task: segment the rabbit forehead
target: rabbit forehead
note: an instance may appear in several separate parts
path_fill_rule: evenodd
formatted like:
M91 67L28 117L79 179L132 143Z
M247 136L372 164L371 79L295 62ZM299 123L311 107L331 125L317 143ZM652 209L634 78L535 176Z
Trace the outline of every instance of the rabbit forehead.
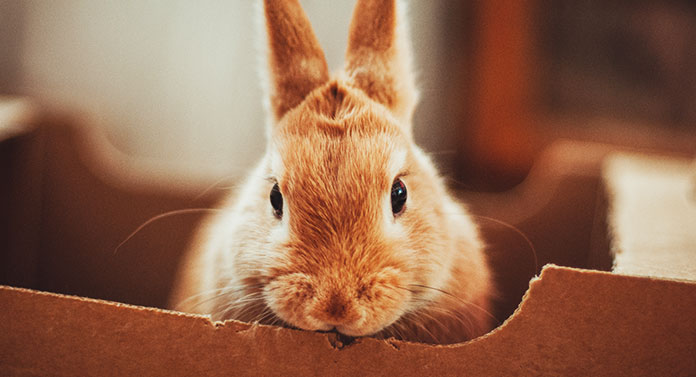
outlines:
M297 182L324 180L332 180L336 182L343 180L357 181L363 184L378 185L390 184L394 177L406 170L406 159L411 143L408 135L401 124L391 114L387 109L371 100L361 92L339 81L333 81L316 90L299 106L288 113L274 128L270 148L273 174L287 185Z
M344 187L351 186L366 188L373 187L381 189L385 187L389 188L394 178L407 170L408 143L403 135L384 133L366 135L353 133L347 133L340 135L315 134L311 135L288 135L275 143L271 156L272 171L286 191L290 193L299 185L305 187L332 185Z

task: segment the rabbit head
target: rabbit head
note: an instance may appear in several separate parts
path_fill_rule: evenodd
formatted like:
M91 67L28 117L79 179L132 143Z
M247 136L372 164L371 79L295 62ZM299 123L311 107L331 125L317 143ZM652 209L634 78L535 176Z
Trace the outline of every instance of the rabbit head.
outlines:
M334 76L329 75L326 61L305 14L296 0L266 0L264 8L269 46L269 100L271 116L267 154L260 168L265 179L256 190L260 214L269 230L256 252L238 252L235 265L242 282L259 288L265 305L279 318L293 326L310 330L336 330L347 335L358 336L374 334L436 302L448 301L440 290L456 288L465 300L476 301L487 286L487 274L476 229L463 210L452 202L432 164L411 139L411 118L417 99L409 49L399 4L393 0L359 0L351 23L345 69ZM463 281L452 282L455 274L467 275Z

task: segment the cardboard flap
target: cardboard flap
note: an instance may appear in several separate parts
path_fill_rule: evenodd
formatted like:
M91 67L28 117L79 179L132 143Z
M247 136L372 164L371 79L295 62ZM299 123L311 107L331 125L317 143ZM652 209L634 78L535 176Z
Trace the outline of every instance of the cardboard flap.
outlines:
M630 153L616 153L605 161L602 177L606 191L611 198L608 214L612 240L612 251L615 258L613 271L633 275L696 280L696 179L693 161L689 159Z
M522 370L559 375L687 375L696 372L696 358L688 357L696 346L696 285L684 282L615 275L610 273L546 266L538 279L533 280L520 308L505 324L488 335L463 344L448 346L432 346L387 340L359 339L351 344L342 344L334 335L230 322L214 324L204 317L8 287L0 287L0 334L0 368L13 374L110 375L227 375L231 374L292 375L513 375Z

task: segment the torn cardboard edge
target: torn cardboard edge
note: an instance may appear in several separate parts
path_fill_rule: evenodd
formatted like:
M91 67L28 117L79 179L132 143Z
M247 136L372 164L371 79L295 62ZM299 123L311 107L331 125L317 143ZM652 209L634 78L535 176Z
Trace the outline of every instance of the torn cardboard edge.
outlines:
M248 330L253 327L269 328L312 333L330 337L336 334L332 333L310 331L263 324L242 322L234 319L220 321L212 320L210 315L196 314L161 308L129 304L120 302L73 295L42 291L33 289L0 285L0 291L12 292L14 294L49 297L53 299L76 303L86 303L92 305L101 305L118 310L139 311L156 315L169 315L194 320L216 329L231 327L236 332ZM548 264L543 266L541 274L532 278L529 286L519 306L511 316L504 320L502 324L481 336L462 343L446 345L436 345L392 339L377 339L368 337L356 338L355 343L359 343L363 340L371 339L373 340L416 344L429 347L455 347L485 338L498 331L503 331L508 322L512 321L523 308L528 297L535 284L540 284L546 275L553 274L552 270L577 271L583 273L611 274L606 272L565 267ZM650 279L650 277L642 277Z
M0 285L0 290L13 294L46 297L56 300L63 300L67 303L83 303L108 307L118 310L136 311L156 315L164 315L184 318L198 322L215 329L230 327L236 332L248 330L253 327L269 328L312 333L322 336L332 337L334 333L317 332L255 323L249 323L231 319L222 321L213 321L209 315L195 314L160 308L136 305L126 303L58 293L49 292L25 288ZM564 267L548 264L543 267L541 275L533 278L517 310L499 326L484 335L462 343L447 345L436 345L392 339L376 339L368 337L356 338L354 343L358 344L363 340L372 340L402 343L410 343L428 347L455 347L485 338L498 331L503 331L508 322L512 321L523 308L528 297L535 284L540 283L544 276L549 274L548 270L556 270L581 271L585 273L596 273L605 274L605 272Z
M343 344L335 335L230 321L217 323L204 316L5 286L0 287L0 334L0 368L11 373L120 375L127 374L242 374L345 375L357 373L413 375L420 374L507 374L529 371L591 375L595 373L639 375L654 374L681 374L696 371L696 359L688 357L696 345L696 323L688 319L696 317L696 283L618 275L612 273L546 265L539 277L532 280L520 306L501 326L484 336L457 345L429 345L393 340L361 338L350 344Z

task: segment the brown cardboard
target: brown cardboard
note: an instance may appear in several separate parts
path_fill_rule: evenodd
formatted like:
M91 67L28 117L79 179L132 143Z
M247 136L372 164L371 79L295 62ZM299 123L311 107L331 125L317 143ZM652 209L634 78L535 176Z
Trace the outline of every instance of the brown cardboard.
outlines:
M221 192L214 190L198 199L208 185L174 178L117 153L100 135L73 118L23 108L0 122L0 131L12 126L13 132L0 132L0 285L0 366L2 375L539 375L692 375L696 374L696 277L684 277L682 281L621 275L595 270L611 268L605 212L612 200L604 195L601 166L611 147L567 142L555 145L541 158L525 184L509 193L468 195L468 202L479 219L491 252L501 296L494 314L502 321L518 307L514 315L488 335L460 345L435 346L366 338L347 344L336 335L238 323L211 323L207 318L155 309L164 305L177 264L201 216L189 215L167 218L149 225L115 252L116 246L134 229L153 216L171 210L212 206ZM504 222L523 232L535 245L537 261L518 232L489 218ZM547 266L536 280L528 281L548 262L577 268Z
M696 315L696 285L691 283L614 275L609 273L549 266L532 282L521 308L504 325L487 336L464 344L452 346L431 346L365 338L348 345L341 345L332 335L236 323L214 324L204 318L153 309L6 287L0 288L0 301L4 303L0 318L2 368L11 374L64 375L220 375L485 375L547 374L560 375L688 375L696 369L696 358L691 357L696 343L696 327L691 319Z

